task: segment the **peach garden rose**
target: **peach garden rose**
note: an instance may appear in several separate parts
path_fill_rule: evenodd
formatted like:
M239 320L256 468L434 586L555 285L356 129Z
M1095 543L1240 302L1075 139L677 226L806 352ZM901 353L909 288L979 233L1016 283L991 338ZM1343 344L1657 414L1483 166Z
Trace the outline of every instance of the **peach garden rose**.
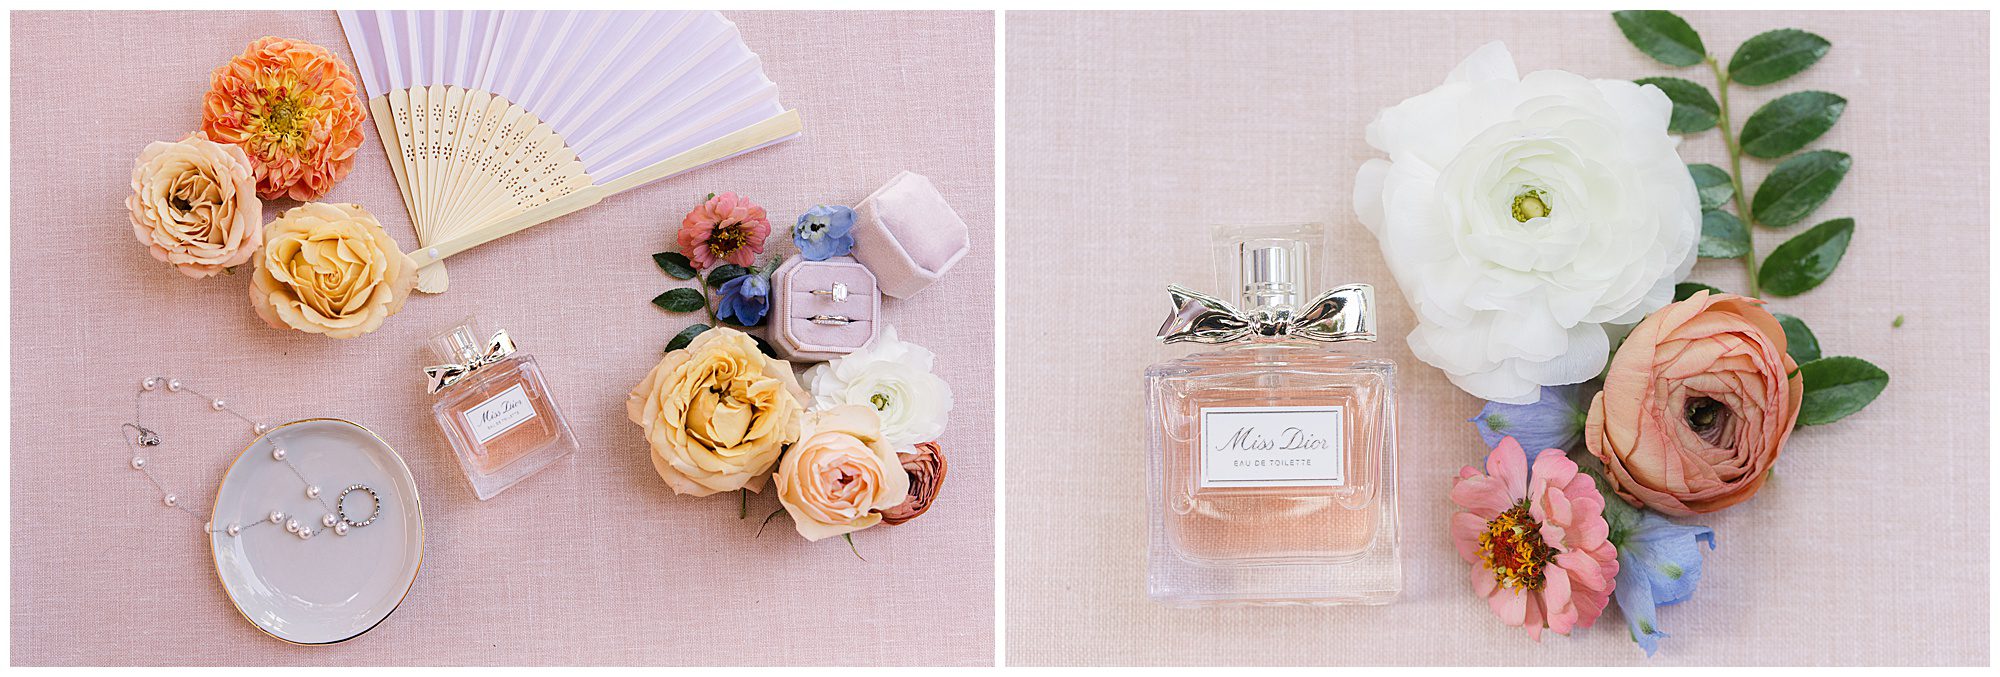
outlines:
M1710 512L1747 500L1760 489L1793 430L1803 398L1803 380L1787 350L1787 338L1774 316L1755 299L1703 291L1652 314L1636 326L1612 359L1602 392L1592 400L1583 433L1588 450L1605 464L1607 477L1625 501L1677 517Z
M196 131L179 142L156 142L148 145L135 162L127 204L135 237L150 250L153 257L172 266L191 278L205 278L249 261L263 241L262 205L257 196L249 159L239 146L215 143Z
M627 418L644 429L655 470L676 494L699 496L742 489L761 492L786 445L798 439L805 394L788 363L762 354L751 336L727 327L716 327L700 334L684 348L668 352L627 397Z
M910 479L897 455L881 437L879 420L873 410L863 405L843 405L809 413L803 423L799 441L785 454L774 477L779 500L793 520L798 533L813 541L869 528L883 521L882 511L903 503L909 491Z
M388 316L398 313L414 288L417 267L369 212L355 204L308 203L289 210L264 228L265 252L256 258L256 269L249 292L254 310L268 325L338 338L354 338L376 330Z

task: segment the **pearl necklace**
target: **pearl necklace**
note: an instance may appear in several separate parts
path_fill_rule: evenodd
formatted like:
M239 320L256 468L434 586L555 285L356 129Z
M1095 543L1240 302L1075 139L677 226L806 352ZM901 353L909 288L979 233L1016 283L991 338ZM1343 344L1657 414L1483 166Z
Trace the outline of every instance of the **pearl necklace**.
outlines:
M158 433L144 426L143 403L145 393L158 391L163 385L168 393L189 393L208 400L212 409L229 413L250 424L254 433L261 436L271 430L270 426L252 419L233 408L225 399L209 397L187 386L177 379L157 376L144 378L135 397L134 421L121 424L121 434L132 453L129 462L130 467L141 472L162 495L162 504L194 516L200 514L165 485L149 470L142 450L161 446L162 440ZM380 498L373 489L361 484L352 484L342 491L334 502L329 503L318 485L312 483L274 440L271 456L273 461L284 463L304 487L305 496L318 502L326 511L320 519L321 526L343 536L351 529L368 526L378 518L382 510ZM235 538L245 530L268 524L282 524L286 531L304 541L319 532L278 508L248 524L230 523L220 532ZM348 517L345 502L350 494L357 491L367 493L372 503L370 516L358 522ZM203 523L203 533L217 533L213 521Z

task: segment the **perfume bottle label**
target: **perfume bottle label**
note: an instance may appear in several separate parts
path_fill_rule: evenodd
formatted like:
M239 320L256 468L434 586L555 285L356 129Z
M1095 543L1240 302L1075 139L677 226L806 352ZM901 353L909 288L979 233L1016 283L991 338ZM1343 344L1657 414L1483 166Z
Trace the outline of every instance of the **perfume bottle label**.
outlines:
M1343 486L1346 482L1344 407L1326 406L1223 407L1199 409L1201 454L1199 467L1200 487L1316 487Z
M536 417L535 409L521 384L517 384L465 412L465 417L475 437L482 444Z

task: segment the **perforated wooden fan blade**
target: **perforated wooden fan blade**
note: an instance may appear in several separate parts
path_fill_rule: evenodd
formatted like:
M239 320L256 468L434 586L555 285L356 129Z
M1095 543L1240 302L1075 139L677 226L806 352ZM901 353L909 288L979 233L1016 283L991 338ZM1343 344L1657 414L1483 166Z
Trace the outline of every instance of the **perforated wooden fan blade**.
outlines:
M419 290L442 292L449 280L439 260L513 232L574 212L613 194L797 136L800 118L780 103L777 85L764 75L761 62L732 22L715 11L645 11L341 10L339 16L418 240Z
M593 183L576 154L548 124L504 98L487 92L442 85L402 89L387 94L373 107L389 111L398 143L385 145L397 153L398 182L405 187L405 202L422 248L467 234L491 222L538 207ZM418 289L432 293L443 292L449 283L441 265L420 268Z

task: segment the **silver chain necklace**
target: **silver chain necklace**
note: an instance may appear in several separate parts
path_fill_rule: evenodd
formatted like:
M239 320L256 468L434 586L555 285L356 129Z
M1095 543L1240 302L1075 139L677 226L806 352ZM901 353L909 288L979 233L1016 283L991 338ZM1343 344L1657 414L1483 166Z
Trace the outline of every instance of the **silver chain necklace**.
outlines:
M147 392L158 392L163 385L168 393L188 393L207 400L212 409L228 413L251 425L253 433L260 436L272 430L267 424L254 420L235 409L224 399L210 397L187 386L177 379L156 376L144 378L135 396L134 420L121 425L121 434L131 452L129 467L141 472L160 493L163 505L199 518L199 513L158 479L147 466L146 451L161 446L163 440L157 432L144 425L143 403ZM287 456L286 450L274 440L271 460L284 464L301 483L306 497L315 500L325 511L320 520L320 526L344 537L350 529L369 526L381 515L382 505L378 494L370 487L357 483L346 487L330 504L318 485L314 484ZM246 524L231 522L220 531L230 537L238 537L243 531L267 524L284 526L285 530L302 540L310 538L319 532L278 508ZM370 513L366 519L355 521L348 516L345 502L353 492L367 493L371 503ZM218 533L212 521L205 521L202 528L205 533Z

